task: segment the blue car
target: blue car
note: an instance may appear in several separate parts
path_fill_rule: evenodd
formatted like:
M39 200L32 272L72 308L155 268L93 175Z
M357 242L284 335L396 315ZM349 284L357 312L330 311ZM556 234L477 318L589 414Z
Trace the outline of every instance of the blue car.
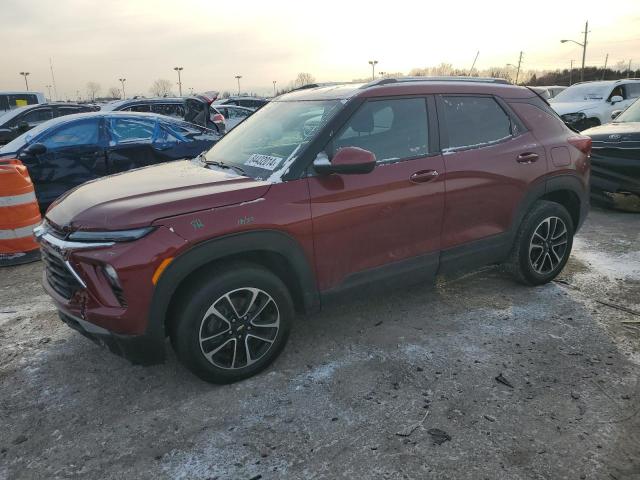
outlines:
M0 148L0 161L15 157L28 167L41 211L45 211L54 200L67 191L87 181L108 175L173 160L193 158L207 150L219 140L220 135L212 130L169 117L156 114L128 112L93 112L65 116L44 122Z

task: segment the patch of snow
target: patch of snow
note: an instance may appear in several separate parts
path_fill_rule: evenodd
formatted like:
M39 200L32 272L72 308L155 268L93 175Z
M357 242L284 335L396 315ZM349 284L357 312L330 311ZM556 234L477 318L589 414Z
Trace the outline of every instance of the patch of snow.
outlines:
M594 247L580 238L574 238L574 248L572 253L575 257L591 266L598 274L605 276L611 279L629 279L640 280L640 251L634 251L617 254L603 251Z

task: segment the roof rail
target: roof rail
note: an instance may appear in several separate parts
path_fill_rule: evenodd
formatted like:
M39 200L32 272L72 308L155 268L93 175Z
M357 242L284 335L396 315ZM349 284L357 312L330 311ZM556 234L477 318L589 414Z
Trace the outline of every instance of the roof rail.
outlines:
M432 81L439 82L460 82L483 83L506 84L510 84L510 82L504 79L499 78L483 77L455 76L418 76L416 77L408 77L390 78L378 79L363 85L359 88L364 89L375 86L379 86L398 83L421 82L428 82Z

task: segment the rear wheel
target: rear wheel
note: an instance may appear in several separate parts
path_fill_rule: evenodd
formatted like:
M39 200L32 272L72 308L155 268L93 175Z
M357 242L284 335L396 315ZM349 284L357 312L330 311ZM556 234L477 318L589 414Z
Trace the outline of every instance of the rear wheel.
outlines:
M524 218L520 226L508 264L509 269L520 282L530 285L538 285L546 283L554 279L564 267L569 257L572 246L574 230L573 222L567 210L560 204L548 201L538 201Z
M180 360L200 378L213 383L230 383L254 375L272 363L282 350L287 340L294 314L292 299L286 287L279 278L267 270L250 264L234 264L220 270L198 287L197 291L182 303L182 311L173 327L172 342Z

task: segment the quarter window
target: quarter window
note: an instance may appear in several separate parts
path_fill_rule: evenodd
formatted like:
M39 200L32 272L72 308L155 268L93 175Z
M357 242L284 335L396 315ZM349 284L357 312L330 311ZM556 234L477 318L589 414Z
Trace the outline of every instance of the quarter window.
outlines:
M334 143L333 154L340 148L351 146L365 149L374 153L378 163L383 163L421 156L425 156L428 152L428 127L426 102L424 98L384 100L366 102L349 120L338 135Z
M512 124L510 118L495 100L490 97L446 96L442 98L444 123L448 134L448 145L449 149L481 147L510 137L513 133Z

